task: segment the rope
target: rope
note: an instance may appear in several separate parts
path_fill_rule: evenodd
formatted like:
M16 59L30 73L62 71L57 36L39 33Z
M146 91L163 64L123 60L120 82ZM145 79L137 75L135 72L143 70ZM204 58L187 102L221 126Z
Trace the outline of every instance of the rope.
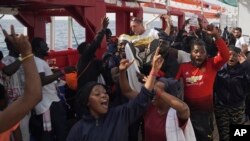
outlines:
M0 16L0 19L2 19L5 15L4 14Z
M76 43L77 47L79 46L76 36L74 31L73 22L72 18L70 18L70 21L72 26L71 27L74 38Z

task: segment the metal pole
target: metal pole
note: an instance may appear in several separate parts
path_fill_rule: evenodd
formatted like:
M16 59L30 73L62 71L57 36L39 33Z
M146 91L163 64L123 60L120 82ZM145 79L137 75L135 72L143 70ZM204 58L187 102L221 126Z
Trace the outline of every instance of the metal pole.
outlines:
M236 7L237 12L237 16L236 25L238 28L239 24L238 26L239 23L239 19L240 21L239 16L239 12L240 14L239 8L239 4L238 2L238 7ZM239 0L239 2L240 2L240 1Z
M172 0L166 0L166 3L165 1L167 8L167 10L169 10L170 2Z
M203 8L203 0L201 0L201 15L203 16L204 13Z
M72 17L69 16L68 19L68 48L72 48L72 25L73 27L72 22Z
M55 17L51 17L50 32L50 50L54 50L55 48Z

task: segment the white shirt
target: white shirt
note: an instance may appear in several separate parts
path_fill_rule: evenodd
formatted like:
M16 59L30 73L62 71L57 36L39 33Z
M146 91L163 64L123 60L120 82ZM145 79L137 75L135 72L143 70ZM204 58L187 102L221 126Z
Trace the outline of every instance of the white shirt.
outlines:
M182 50L178 50L178 56L177 61L179 64L184 63L190 62L191 61L190 54Z
M36 114L38 115L43 113L49 109L52 103L52 102L56 102L60 101L60 100L57 94L56 86L56 82L55 81L51 83L43 86L42 89L42 100L35 106ZM48 64L43 60L37 57L34 57L35 62L37 67L38 72L40 73L44 72L46 77L47 76L54 74L53 73L50 68Z
M241 36L241 37L236 39L235 47L242 49L242 45L247 44L243 36Z
M158 33L159 33L158 31L154 29L149 29L151 30L145 30L145 32L143 34L139 35L132 35L132 36L125 34L120 35L118 39L119 43L120 42L124 40L128 41L132 43L136 46L143 45L147 45L152 41L155 39L159 39Z
M8 98L8 102L9 104L16 100L16 99L22 95L23 95L24 89L24 80L25 82L24 75L24 71L22 66L20 66L20 67L15 73L10 76L4 75L3 83L7 93ZM6 66L11 64L16 61L16 58L8 55L2 59L2 63Z
M150 42L155 39L159 39L158 33L160 33L158 31L154 29L149 29L151 30L145 30L145 32L143 34L135 36L138 38L136 38L131 41L133 43L139 40L146 39L148 39Z

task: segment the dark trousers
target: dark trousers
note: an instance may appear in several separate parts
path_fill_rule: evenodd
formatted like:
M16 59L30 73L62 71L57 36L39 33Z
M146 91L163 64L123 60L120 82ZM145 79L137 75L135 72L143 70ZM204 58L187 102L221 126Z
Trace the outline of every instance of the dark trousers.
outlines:
M219 105L215 105L215 113L216 121L220 138L220 141L230 141L230 125L233 124L244 124L245 118L245 106L243 103L241 106L235 107L230 107Z
M246 95L245 106L246 104L245 108L246 108L245 112L249 120L250 118L250 92L249 90L247 97Z
M37 141L65 141L68 133L66 117L66 113L65 108L62 102L53 102L50 107L51 122L52 126L52 131L44 131L43 128L43 118L42 114L40 115L32 115L30 121L30 130L32 138L36 139L34 140Z
M196 112L191 112L190 118L194 129L195 134L197 141L213 141L213 116L212 112L194 111Z

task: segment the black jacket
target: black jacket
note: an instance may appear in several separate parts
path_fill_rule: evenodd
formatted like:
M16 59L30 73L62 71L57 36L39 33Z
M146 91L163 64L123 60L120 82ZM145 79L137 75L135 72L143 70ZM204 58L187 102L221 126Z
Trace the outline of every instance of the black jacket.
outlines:
M107 82L107 75L104 69L104 66L102 60L97 60L95 57L96 50L100 47L102 40L105 34L105 29L102 29L102 30L98 32L93 41L89 44L85 46L80 46L77 48L81 48L83 49L78 49L80 56L77 66L77 71L79 79L78 80L78 89L79 89L84 86L87 82L93 81L97 81L99 75L102 74L106 82L106 84L109 84L111 82ZM81 74L82 72L83 74ZM83 72L84 70L84 73Z
M214 87L215 97L215 103L221 105L232 107L243 105L245 101L247 93L249 93L250 81L250 62L246 61L244 63L240 64L238 64L232 68L230 68L226 65L219 71L218 71Z

